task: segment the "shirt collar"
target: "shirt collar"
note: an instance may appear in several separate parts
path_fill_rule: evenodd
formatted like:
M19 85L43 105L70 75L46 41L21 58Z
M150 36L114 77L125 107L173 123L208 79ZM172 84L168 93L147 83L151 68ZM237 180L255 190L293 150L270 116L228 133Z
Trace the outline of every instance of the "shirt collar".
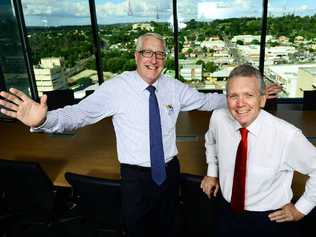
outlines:
M256 136L258 135L263 122L262 123L263 113L262 108L259 112L259 113L256 119L247 127L248 131L255 135Z
M134 84L137 91L142 92L147 89L146 88L150 85L145 81L144 81L138 73L139 72L135 71L135 75L134 79L135 83ZM156 82L151 85L155 87L158 92L159 90L159 86L162 76L160 76Z

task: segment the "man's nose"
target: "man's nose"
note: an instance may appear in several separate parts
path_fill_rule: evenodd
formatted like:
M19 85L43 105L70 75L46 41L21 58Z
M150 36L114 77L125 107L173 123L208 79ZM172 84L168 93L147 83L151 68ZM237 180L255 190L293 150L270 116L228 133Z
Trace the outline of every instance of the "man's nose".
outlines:
M244 104L244 99L241 95L241 97L238 97L237 102L237 106L243 106Z
M156 52L154 52L151 58L151 62L154 63L158 62L157 61L157 57Z

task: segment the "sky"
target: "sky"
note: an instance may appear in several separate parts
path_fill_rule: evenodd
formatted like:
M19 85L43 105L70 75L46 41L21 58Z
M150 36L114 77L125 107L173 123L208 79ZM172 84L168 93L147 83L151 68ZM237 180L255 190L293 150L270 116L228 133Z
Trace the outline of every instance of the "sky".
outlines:
M169 22L172 24L172 0L95 0L96 6L97 18L98 24L109 24L131 22L139 22L150 21ZM49 26L72 25L90 25L90 16L88 0L22 0L23 9L27 26ZM233 17L255 16L260 17L262 13L262 2L259 0L178 0L178 16L180 23L193 19L201 21L208 21ZM303 16L316 14L316 7L315 0L269 0L269 16L280 16L288 14L293 14Z

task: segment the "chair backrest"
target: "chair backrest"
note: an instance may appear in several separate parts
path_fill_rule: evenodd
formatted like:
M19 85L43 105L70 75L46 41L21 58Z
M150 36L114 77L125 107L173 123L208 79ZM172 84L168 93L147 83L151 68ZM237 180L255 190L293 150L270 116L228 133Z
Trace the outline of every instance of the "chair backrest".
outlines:
M214 215L215 207L214 200L207 197L202 191L200 187L201 181L203 177L195 175L187 174L181 174L181 207L183 219L183 227L184 233L188 236L208 236L210 237L214 235Z
M303 110L316 110L316 90L312 90L308 91L304 91L303 98Z
M277 109L277 98L272 98L274 99L268 99L266 102L264 109L268 111L276 111Z
M85 90L85 97L86 97L94 93L94 90Z
M66 172L65 177L69 184L72 186L74 195L78 197L77 201L79 212L87 219L85 220L89 222L104 229L119 229L121 222L121 204L120 181L116 180L111 180L76 174L70 172Z
M199 90L200 92L205 93L214 93L223 94L223 90L221 89L202 89L204 90Z
M46 94L48 98L47 102L48 110L54 110L60 108L61 108L67 105L71 105L75 104L74 91L70 89L63 89L65 90L61 90L47 91L43 93Z
M0 159L0 178L6 181L2 183L8 209L10 212L30 215L35 216L45 216L51 215L54 207L54 196L55 196L52 182L38 163L34 162L10 160L4 160Z

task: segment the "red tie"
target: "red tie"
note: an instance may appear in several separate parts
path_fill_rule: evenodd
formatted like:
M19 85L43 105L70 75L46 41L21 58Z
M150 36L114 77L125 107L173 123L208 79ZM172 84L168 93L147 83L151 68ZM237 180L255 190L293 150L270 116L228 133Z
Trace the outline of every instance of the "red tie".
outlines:
M240 213L244 211L245 195L246 176L247 160L247 139L248 131L245 127L240 129L241 136L241 140L239 144L236 157L234 174L233 185L231 201L232 210L236 213Z

